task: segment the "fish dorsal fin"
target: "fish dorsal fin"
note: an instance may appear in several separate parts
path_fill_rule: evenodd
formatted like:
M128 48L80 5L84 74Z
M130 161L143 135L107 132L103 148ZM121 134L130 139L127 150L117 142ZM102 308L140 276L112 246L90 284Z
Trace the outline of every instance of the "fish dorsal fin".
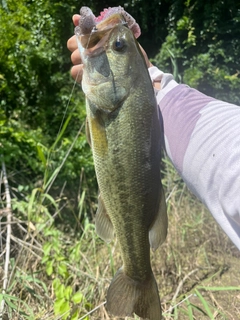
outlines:
M101 194L99 194L98 199L98 208L97 210L95 223L96 231L99 237L103 239L104 241L109 242L113 239L114 235L114 229L112 223L108 214L107 213L105 206L101 197Z
M153 251L154 251L165 241L167 233L168 225L167 211L164 193L162 187L161 188L160 195L159 206L154 223L152 225L149 231L149 239L150 245Z

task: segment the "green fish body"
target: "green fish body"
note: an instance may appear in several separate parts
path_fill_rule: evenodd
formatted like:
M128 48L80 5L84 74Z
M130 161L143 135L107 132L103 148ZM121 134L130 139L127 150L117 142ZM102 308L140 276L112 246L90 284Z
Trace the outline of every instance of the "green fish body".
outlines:
M107 241L111 241L115 233L120 244L123 266L116 274L112 281L107 294L107 309L113 315L122 317L130 316L134 313L145 319L154 320L161 320L161 308L157 285L152 271L150 259L150 245L154 251L165 239L167 232L167 218L165 200L160 177L162 129L154 92L145 61L138 44L133 35L126 25L120 22L103 34L96 44L91 48L86 47L82 52L83 68L82 88L86 96L87 122L87 129L92 149L95 168L100 193L96 221L96 230L100 237Z

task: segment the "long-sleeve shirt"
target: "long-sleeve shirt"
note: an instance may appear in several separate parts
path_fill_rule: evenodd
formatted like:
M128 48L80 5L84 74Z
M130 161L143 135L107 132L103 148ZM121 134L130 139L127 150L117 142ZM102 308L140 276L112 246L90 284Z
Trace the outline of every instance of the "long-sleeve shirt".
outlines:
M174 80L172 74L166 74L155 67L150 67L149 71L152 81L157 80L161 80L161 90L156 90L156 96L157 102L162 114L163 121L165 146L167 154L180 175L183 179L188 187L207 207L220 226L240 251L240 107L229 103L218 100L203 94L187 85L179 84Z

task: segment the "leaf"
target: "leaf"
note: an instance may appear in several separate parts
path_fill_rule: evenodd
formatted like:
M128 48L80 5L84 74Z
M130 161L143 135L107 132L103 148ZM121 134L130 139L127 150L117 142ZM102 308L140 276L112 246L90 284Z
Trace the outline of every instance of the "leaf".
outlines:
M33 189L29 200L28 211L28 219L30 220L32 212L34 202L35 202L36 195L38 191L42 191L38 188L34 188L36 189Z
M26 278L25 276L26 281L27 281L40 284L45 292L47 294L48 294L48 290L46 284L42 281L38 279L31 276L27 276Z
M64 295L65 291L65 286L62 284L60 284L57 289L56 288L55 294L58 299L65 299L65 293Z
M49 179L46 183L44 187L45 191L48 187L58 174L61 168L61 166L60 166L56 168Z
M57 205L55 199L51 196L49 194L45 193L43 196L45 197L43 198L46 198L52 203L55 208L57 208Z
M77 309L71 316L71 320L78 320L79 318L79 312ZM85 320L87 319L86 317Z
M197 286L198 289L200 289L208 291L240 291L240 287L228 286L230 287L211 287Z
M56 257L56 261L61 262L59 261L63 261L67 258L66 257L60 254ZM56 251L57 251L57 250L56 249Z
M64 294L66 299L69 300L70 300L72 293L72 287L68 286L65 288L65 293Z
M54 304L54 311L55 315L62 315L64 320L65 319L68 317L70 309L70 305L68 301L67 301L63 298L59 299L57 299Z
M59 132L57 137L55 141L50 150L54 150L57 144L60 140L64 133L67 127L69 122L71 119L72 115L69 115L64 123L64 125L62 127L60 132Z
M211 311L207 301L204 299L200 292L196 289L195 290L195 291L197 295L202 303L210 319L214 319L214 316Z
M48 276L51 276L53 273L53 265L54 261L52 259L50 262L49 260L46 264L46 272Z
M61 284L60 279L59 278L55 278L52 283L55 294L56 294L57 290L58 291Z
M70 305L68 301L65 301L65 303L61 305L60 311L63 316L63 319L67 319L70 312Z
M48 256L47 258L49 259L49 255L52 247L52 243L48 242L44 244L43 247L43 252L45 256Z
M80 292L81 291L77 292L73 295L71 299L73 303L74 302L76 304L81 303L81 301L82 301L84 297L82 293Z
M58 273L65 278L67 278L69 275L67 270L67 266L63 263L60 263L58 267Z
M191 303L190 303L189 299L186 299L186 302L188 310L188 314L189 320L194 320L193 316L193 312Z
M4 294L5 298L6 299L4 299L7 305L13 309L16 310L18 309L18 304L15 305L15 304L11 302L11 300L15 300L15 301L19 299L11 299L14 298L10 296L10 298L5 295Z
M40 159L46 169L46 167L47 161L43 152L43 145L40 143L38 143L37 146L37 151L39 159Z
M54 305L54 311L55 315L57 315L61 314L61 306L65 303L65 299L63 298L59 298L55 300Z

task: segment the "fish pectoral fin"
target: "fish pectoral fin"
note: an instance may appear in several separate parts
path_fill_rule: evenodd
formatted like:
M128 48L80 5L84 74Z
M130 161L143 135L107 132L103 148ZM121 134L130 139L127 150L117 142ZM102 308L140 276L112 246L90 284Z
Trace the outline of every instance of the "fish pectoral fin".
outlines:
M91 142L90 130L89 127L88 119L86 116L85 125L85 130L87 142L89 143L90 147L92 147Z
M114 230L113 225L108 214L107 213L104 203L101 197L101 194L99 194L98 199L98 207L96 215L95 225L96 231L99 237L103 239L104 241L109 242L114 238Z
M125 274L123 268L118 270L118 271L112 281L108 290L107 297L107 303L106 307L109 313L117 317L125 317L130 316L134 313L144 319L153 320L161 320L162 318L161 306L159 296L157 285L152 273L150 279L143 282L137 281L131 278Z
M160 197L159 206L155 221L153 223L149 231L149 239L150 245L153 251L155 251L165 240L167 235L168 223L167 211L165 198L164 193L162 187Z

